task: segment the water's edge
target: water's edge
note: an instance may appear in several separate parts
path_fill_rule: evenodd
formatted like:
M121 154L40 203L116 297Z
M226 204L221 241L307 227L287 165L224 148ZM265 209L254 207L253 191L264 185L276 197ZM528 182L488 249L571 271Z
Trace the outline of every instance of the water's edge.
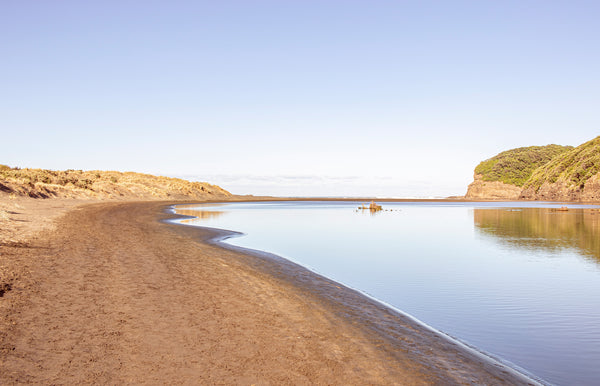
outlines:
M202 241L211 245L259 258L263 260L276 262L295 269L301 268L311 274L342 287L347 291L357 294L362 297L368 302L372 302L410 321L419 327L435 335L440 339L456 345L460 348L492 366L501 368L534 384L551 386L552 384L521 367L509 361L482 350L458 338L437 329L398 308L367 293L330 278L294 260L268 252L234 245L226 242L230 239L245 236L245 233L229 230L182 223L183 220L198 218L193 216L183 215L176 213L176 205L171 205L164 210L175 217L163 221L180 226L197 228L209 232L210 236Z

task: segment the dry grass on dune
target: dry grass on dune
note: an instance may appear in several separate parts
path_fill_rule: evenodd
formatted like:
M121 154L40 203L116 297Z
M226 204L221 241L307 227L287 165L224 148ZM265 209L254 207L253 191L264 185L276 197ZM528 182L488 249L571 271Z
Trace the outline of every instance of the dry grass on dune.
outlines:
M42 169L21 169L0 165L0 193L8 194L14 196L23 196L35 198L55 198L112 199L220 199L232 196L229 192L217 186L204 182L192 182L181 179L130 172L104 171L90 171L74 170L58 171Z

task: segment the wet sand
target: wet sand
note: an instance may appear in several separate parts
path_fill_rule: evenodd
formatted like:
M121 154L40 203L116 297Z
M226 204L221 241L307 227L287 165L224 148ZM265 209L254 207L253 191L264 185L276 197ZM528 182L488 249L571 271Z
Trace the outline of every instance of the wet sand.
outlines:
M515 385L536 383L501 364L481 355L356 292L277 257L224 248L211 241L225 232L160 222L173 216L165 212L166 202L84 204L74 209L66 208L62 216L32 236L0 244L1 279L11 287L0 298L0 384L23 383L89 383L314 384L442 384Z

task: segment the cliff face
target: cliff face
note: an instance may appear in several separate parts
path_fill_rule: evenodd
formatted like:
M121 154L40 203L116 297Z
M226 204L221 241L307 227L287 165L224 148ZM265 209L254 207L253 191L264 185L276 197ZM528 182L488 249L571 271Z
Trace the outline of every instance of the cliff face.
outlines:
M525 188L520 195L520 199L531 200L568 201L582 201L587 202L600 201L600 173L588 179L583 187L579 186L574 186L563 180L552 183L548 182L544 182L537 190L532 187Z
M507 184L499 181L484 181L482 175L476 173L474 176L474 181L469 186L465 198L470 199L516 200L520 198L522 188L511 184Z
M600 201L600 172L587 181L581 195L581 201Z
M594 202L600 202L600 172L589 179L583 188L570 185L564 181L558 181L554 183L544 182L537 190L533 188L524 188L496 181L491 182L482 180L480 175L475 175L474 181L469 185L465 197L466 199L501 200L529 200L552 201L571 201Z

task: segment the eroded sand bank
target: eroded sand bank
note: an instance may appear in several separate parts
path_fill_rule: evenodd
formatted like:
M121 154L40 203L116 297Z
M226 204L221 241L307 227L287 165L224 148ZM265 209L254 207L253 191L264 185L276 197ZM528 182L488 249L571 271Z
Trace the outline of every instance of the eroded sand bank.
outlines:
M87 204L67 211L51 226L18 242L3 242L0 247L0 264L13 276L2 278L12 286L0 300L0 383L30 382L41 383L125 383L294 384L535 384L531 380L493 361L484 358L360 294L284 260L222 248L207 241L215 237L215 231L158 222L171 216L164 212L167 203L149 203L111 203Z

